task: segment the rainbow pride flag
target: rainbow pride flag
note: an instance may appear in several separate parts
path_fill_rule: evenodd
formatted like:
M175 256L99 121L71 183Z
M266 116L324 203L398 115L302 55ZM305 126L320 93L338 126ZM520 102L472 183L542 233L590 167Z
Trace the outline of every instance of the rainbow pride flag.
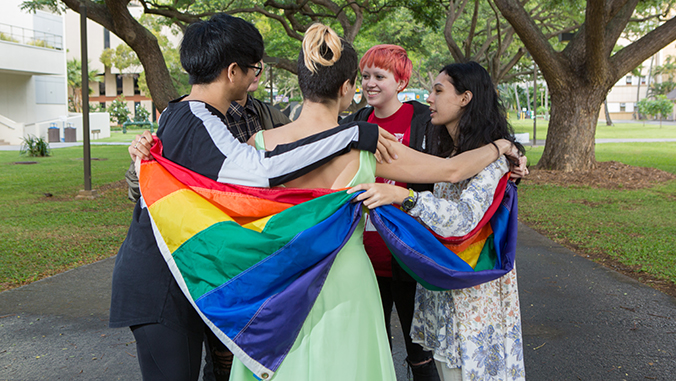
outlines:
M139 177L143 205L148 208L158 246L179 286L206 323L226 346L259 378L268 379L273 375L292 346L321 289L336 256L360 222L364 208L345 192L322 189L256 188L218 183L161 157L161 142L152 147L155 160L142 162ZM512 269L516 245L516 190L506 175L500 182L493 205L478 227L465 237L438 237L410 216L391 206L370 210L372 221L402 266L426 287L437 290L469 287L501 277Z

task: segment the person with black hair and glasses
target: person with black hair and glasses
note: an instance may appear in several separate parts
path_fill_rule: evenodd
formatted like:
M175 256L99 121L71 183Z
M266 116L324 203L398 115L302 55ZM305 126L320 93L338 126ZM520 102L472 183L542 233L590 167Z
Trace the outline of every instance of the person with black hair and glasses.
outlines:
M378 130L350 126L335 128L323 139L281 150L282 154L260 152L236 139L232 131L228 111L233 101L245 98L247 90L260 70L260 62L263 56L263 39L253 25L241 19L224 14L216 14L208 20L194 23L187 28L180 48L181 62L190 77L191 93L171 102L161 115L157 134L164 147L163 156L213 180L244 185L267 187L307 173L320 161L348 152L353 148L375 152L377 146L387 146L386 142L378 142ZM128 234L118 253L113 274L110 316L110 327L130 327L135 337L140 367L144 380L196 380L199 375L203 338L206 327L175 281L157 246L147 209L142 198L136 205ZM148 155L149 142L152 138L149 133L136 139L130 153L135 158ZM293 161L294 166L282 165Z

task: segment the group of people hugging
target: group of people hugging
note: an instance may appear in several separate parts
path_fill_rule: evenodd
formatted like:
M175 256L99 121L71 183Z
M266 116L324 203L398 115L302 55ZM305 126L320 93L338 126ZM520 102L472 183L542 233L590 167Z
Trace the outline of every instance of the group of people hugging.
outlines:
M207 20L195 22L186 29L180 48L181 64L190 77L191 93L169 103L160 118L156 138L162 142L164 158L217 182L259 187L348 189L366 209L395 204L439 236L463 236L475 228L491 204L499 181L509 172L514 179L527 175L522 147L516 141L488 72L475 62L449 64L439 71L425 105L416 101L401 102L397 95L408 86L413 66L404 49L395 45L375 45L360 58L354 48L326 25L314 24L306 30L298 60L298 83L304 99L300 116L294 122L247 93L255 88L263 68L263 40L256 27L243 19L218 13ZM397 379L391 353L390 317L395 305L405 340L407 361L415 381L440 380L525 380L516 269L497 279L469 288L440 291L426 289L410 276L394 258L366 215L336 257L321 290L291 349L270 380L368 381ZM143 380L197 380L200 374L203 344L207 349L204 379L255 380L259 378L215 336L178 285L158 248L149 213L142 196L134 208L131 226L117 256L113 276L110 327L130 327L135 339ZM132 142L129 151L134 163L126 176L133 185L140 160L152 160L150 149L155 138L147 131ZM339 115L352 104L358 80L369 105L342 119Z

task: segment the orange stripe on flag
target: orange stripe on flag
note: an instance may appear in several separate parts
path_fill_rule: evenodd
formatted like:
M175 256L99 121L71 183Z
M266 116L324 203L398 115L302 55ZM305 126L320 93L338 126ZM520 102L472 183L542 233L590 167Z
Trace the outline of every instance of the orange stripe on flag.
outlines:
M490 224L485 224L475 235L459 244L446 243L442 242L448 248L455 253L458 254L466 250L469 246L474 244L478 242L484 242L493 232Z
M156 161L144 161L141 165L141 170L144 176L140 176L140 185L143 190L143 197L147 206L149 207L159 200L168 195L179 190L188 188L187 187L170 174Z

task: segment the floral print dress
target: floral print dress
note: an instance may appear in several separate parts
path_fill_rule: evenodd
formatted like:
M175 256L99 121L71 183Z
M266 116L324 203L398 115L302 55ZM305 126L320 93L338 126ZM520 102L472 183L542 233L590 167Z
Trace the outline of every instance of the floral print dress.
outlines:
M433 352L435 360L445 364L450 368L461 368L463 381L475 380L490 381L525 380L523 357L523 348L516 268L499 279L470 288L446 291L429 291L418 284L411 335L414 342ZM467 234L477 225L492 202L495 190L500 179L508 170L507 160L503 156L474 177L459 183L439 183L435 185L433 194L429 192L420 193L416 206L408 212L438 234L444 236L461 236Z

